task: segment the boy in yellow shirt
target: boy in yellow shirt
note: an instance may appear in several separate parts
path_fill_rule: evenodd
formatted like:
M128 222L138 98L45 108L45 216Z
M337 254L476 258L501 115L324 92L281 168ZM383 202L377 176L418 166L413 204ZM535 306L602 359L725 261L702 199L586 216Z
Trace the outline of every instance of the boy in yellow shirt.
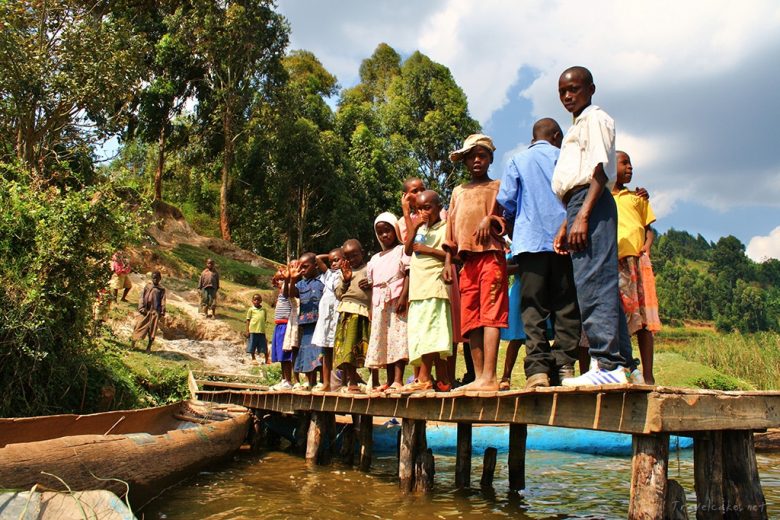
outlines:
M626 316L629 333L637 336L640 354L643 379L646 384L655 384L653 373L653 354L654 344L653 333L660 330L660 323L654 277L649 253L655 236L650 225L656 220L654 213L647 199L630 190L625 186L632 181L633 170L630 158L626 152L616 151L617 180L612 191L618 210L618 249L619 287L622 305Z
M254 294L252 300L252 306L248 309L246 317L246 329L245 334L247 338L247 343L246 352L251 354L251 359L253 364L257 364L256 353L263 354L265 364L271 363L268 356L267 343L265 335L267 316L266 311L262 306L262 298L260 294Z

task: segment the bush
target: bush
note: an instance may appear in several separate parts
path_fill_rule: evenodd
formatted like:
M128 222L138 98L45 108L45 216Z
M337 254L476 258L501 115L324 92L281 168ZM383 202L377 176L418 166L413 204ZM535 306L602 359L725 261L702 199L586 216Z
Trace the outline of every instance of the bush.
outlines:
M108 263L112 253L140 237L138 211L132 211L118 194L118 187L108 179L100 178L95 185L87 187L60 186L41 183L19 166L0 163L0 259L0 346L0 416L39 414L78 410L85 404L87 384L78 392L79 379L96 367L101 371L105 366L96 362L94 347L87 334L91 320L91 309L97 290L107 285L110 273Z

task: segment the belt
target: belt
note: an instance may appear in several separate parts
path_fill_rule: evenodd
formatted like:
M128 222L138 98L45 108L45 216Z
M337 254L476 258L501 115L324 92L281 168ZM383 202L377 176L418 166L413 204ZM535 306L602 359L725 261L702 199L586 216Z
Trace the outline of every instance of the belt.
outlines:
M567 205L571 198L577 193L581 191L589 188L590 184L584 184L576 186L568 190L564 195L562 199L563 205Z

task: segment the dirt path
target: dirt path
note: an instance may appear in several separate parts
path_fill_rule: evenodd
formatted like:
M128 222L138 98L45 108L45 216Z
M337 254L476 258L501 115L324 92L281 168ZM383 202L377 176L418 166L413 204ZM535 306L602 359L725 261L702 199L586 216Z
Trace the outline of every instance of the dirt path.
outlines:
M168 351L183 354L202 362L215 371L231 373L249 373L250 366L245 351L245 340L242 335L234 330L227 324L217 319L208 319L199 313L197 293L191 290L179 292L167 288L167 300L168 316L152 348L156 351ZM120 337L129 337L138 314L133 312L122 322L114 325ZM128 299L133 302L138 300L138 294L135 290L141 291L146 282L146 276L132 274L134 289ZM174 308L188 316L186 320L170 312Z

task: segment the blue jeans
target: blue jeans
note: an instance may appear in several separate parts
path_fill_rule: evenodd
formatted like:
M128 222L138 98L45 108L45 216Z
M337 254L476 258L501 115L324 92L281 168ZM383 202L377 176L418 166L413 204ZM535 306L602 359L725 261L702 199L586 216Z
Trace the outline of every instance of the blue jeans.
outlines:
M583 328L588 340L590 356L596 359L601 369L613 370L619 366L626 367L632 370L637 367L632 357L631 342L624 313L621 306L618 283L617 228L617 210L615 202L609 190L605 188L593 208L588 223L588 244L584 250L571 253L574 277ZM567 232L571 227L589 190L587 188L573 194L567 205Z

